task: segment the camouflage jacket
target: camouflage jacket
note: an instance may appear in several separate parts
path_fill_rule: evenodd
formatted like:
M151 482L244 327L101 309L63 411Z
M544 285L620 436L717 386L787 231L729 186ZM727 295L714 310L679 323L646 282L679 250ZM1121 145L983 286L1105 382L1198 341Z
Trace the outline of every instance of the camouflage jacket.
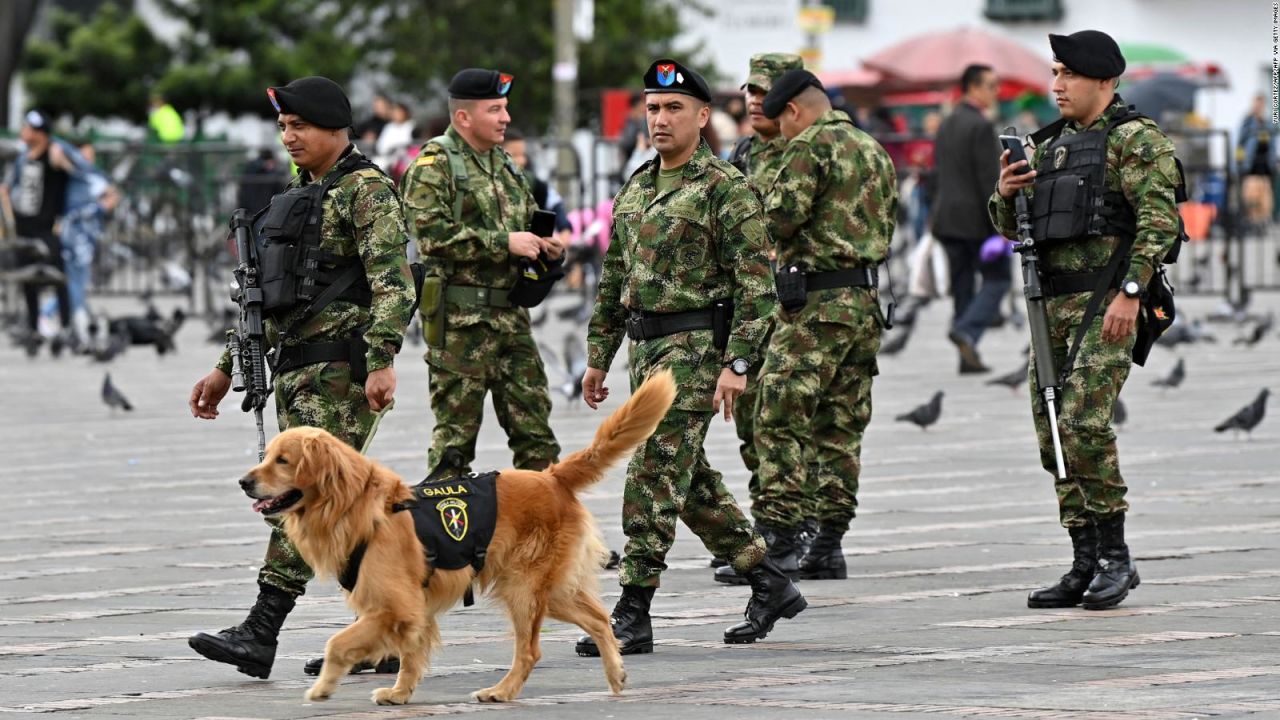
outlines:
M769 140L762 140L759 135L752 135L745 140L747 147L742 158L738 159L736 149L734 157L730 157L730 162L746 175L752 187L762 199L766 197L781 168L781 160L788 142L784 136L778 135Z
M400 200L393 183L385 174L372 167L348 173L334 184L324 197L320 247L327 251L342 256L361 258L372 293L370 309L338 299L330 303L283 342L283 346L345 340L358 331L368 344L367 367L370 372L392 366L395 355L400 349L416 293L406 254L407 235ZM266 319L265 330L268 348L276 346L281 331L292 326L305 313L305 305L273 319ZM300 187L314 181L302 170L285 189ZM230 354L224 351L216 366L229 374L231 369ZM319 181L339 170L337 163ZM358 155L359 151L352 148L349 153Z
M825 272L860 266L875 266L885 261L895 228L898 198L894 167L886 151L872 137L854 127L847 114L832 109L789 142L781 162L781 169L765 203L770 235L778 250L778 267L801 263L811 271Z
M459 190L454 180L446 150L437 143L428 143L403 176L401 186L406 216L420 254L430 271L447 275L448 284L508 288L515 284L519 272L518 259L509 254L508 233L528 229L536 206L527 182L519 171L513 172L510 158L501 147L495 147L485 154L473 149L451 125L446 132L462 153L468 175L459 222L454 220L454 203ZM522 308L497 308L451 303L447 304L447 324L453 328L485 323L501 331L528 330L528 311Z
M737 169L715 157L704 141L686 164L678 186L659 197L655 186L660 162L656 158L641 166L616 195L613 208L613 236L605 261L588 335L588 362L591 367L607 370L623 339L629 310L666 313L705 309L718 299L733 298L734 318L727 349L716 355L706 401L708 406L722 362L739 357L756 361L776 300L766 254L767 238L759 201ZM713 351L711 330L675 334L649 343L684 342L704 356Z
M1108 189L1121 191L1135 211L1137 222L1137 234L1131 251L1129 269L1125 279L1137 281L1142 287L1146 287L1160 262L1177 238L1179 217L1174 198L1174 188L1178 181L1173 144L1152 120L1143 119L1118 126L1108 135L1105 183ZM1077 242L1059 243L1040 252L1041 268L1047 273L1077 272L1103 268L1120 240L1116 235L1106 235ZM999 232L1012 240L1017 237L1015 200L1003 198L994 191L988 202L989 215ZM1100 117L1086 128L1074 123L1066 124L1063 134L1103 129L1113 116L1124 110L1125 104L1118 99ZM1037 167L1048 143L1036 148L1031 161L1032 166Z

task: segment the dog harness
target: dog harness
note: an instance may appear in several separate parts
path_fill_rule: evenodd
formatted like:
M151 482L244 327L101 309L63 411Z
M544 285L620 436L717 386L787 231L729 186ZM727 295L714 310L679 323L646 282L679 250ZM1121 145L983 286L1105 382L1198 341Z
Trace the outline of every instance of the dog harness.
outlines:
M428 571L427 582L435 569L454 570L471 566L477 574L483 570L488 547L495 529L497 514L496 472L480 473L436 479L430 478L411 488L413 499L392 504L392 512L410 511L416 534L423 545ZM352 553L338 579L341 586L350 593L354 589L368 543L362 541ZM465 607L475 603L469 587L464 600Z

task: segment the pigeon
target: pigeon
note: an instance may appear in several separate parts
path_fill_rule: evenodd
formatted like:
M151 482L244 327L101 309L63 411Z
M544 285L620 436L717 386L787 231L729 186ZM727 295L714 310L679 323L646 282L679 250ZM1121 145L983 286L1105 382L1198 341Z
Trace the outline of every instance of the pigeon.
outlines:
M109 372L104 377L101 393L102 401L113 411L118 408L127 411L132 411L134 407L113 384Z
M895 334L890 340L882 343L878 353L879 355L892 356L901 352L905 347L911 335L911 326L906 326L900 332Z
M1157 379L1151 383L1153 387L1172 388L1177 388L1182 383L1186 376L1185 362L1183 358L1180 358L1170 372L1168 376Z
M902 421L914 423L923 430L937 421L941 413L943 391L937 391L929 402L914 409L910 412L896 417L894 421Z
M1188 324L1177 321L1157 339L1156 343L1164 347L1173 347L1179 344L1193 344L1199 342L1216 343L1216 337L1204 330L1201 321L1195 320Z
M1214 431L1219 433L1228 430L1238 431L1242 430L1249 434L1262 420L1265 414L1265 408L1266 400L1269 394L1269 389L1263 388L1254 401L1244 407L1231 417L1215 427Z
M1249 335L1235 340L1232 344L1239 345L1254 346L1264 338L1271 330L1274 325L1274 314L1269 313L1266 318L1256 324Z
M1117 397L1113 405L1112 422L1116 429L1121 428L1127 421L1127 409L1119 397Z
M104 363L110 363L116 356L125 351L128 341L125 336L113 333L108 335L105 343L100 346L90 349L90 355L94 361Z
M987 385L999 385L1007 387L1012 391L1016 391L1027 379L1029 370L1029 361L1023 363L1020 368L1005 375L990 380L985 383Z

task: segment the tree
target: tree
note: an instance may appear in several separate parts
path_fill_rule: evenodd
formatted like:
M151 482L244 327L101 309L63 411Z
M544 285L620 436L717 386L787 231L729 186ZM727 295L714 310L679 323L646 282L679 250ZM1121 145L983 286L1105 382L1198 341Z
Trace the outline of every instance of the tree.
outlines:
M0 3L0 122L7 122L9 115L9 91L11 82L22 58L27 35L34 20L39 0L10 0Z
M69 114L78 119L88 116L113 116L145 122L150 89L168 64L172 52L158 41L140 17L122 12L115 4L106 3L87 23L75 14L56 8L50 8L51 40L33 39L28 44L23 65L25 85L35 105L54 115Z

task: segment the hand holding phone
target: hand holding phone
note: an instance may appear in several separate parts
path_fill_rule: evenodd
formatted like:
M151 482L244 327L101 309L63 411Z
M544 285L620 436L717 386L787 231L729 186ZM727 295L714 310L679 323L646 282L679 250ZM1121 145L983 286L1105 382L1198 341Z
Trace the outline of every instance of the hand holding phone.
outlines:
M1031 170L1030 164L1028 159L1021 139L1015 136L1007 135L1000 135L999 140L1003 150L1009 150L1008 165L1012 166L1019 161L1023 161L1027 163L1026 165L1013 171L1016 174L1021 175Z
M997 191L1003 198L1011 198L1019 191L1032 185L1034 181L1035 174L1030 165L1021 140L1015 136L1002 134L998 138L1003 149L1002 158L1007 154L1007 159L1002 166L997 186ZM1024 164L1013 167L1020 162Z

